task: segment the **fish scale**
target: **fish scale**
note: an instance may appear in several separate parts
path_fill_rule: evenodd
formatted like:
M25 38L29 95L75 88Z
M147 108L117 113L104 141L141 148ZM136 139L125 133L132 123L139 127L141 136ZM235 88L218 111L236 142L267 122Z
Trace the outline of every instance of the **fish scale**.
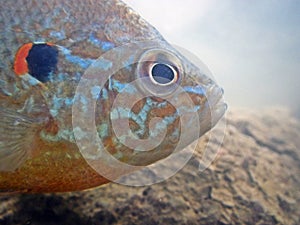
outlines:
M148 166L171 155L182 138L182 149L212 128L225 112L226 106L221 100L223 92L212 79L201 72L201 68L197 67L165 41L158 31L124 3L118 0L30 0L17 0L15 1L3 1L0 5L0 120L0 192L59 192L81 190L101 185L122 176L131 171L121 168L112 166L110 161L100 155L104 149L118 161L133 166ZM58 56L49 53L48 60L36 60L43 57L41 52L42 47L58 52ZM130 124L123 134L118 136L113 126L115 124ZM154 147L149 151L145 151L147 140L164 137L160 143L152 143ZM153 66L156 62L163 71L169 71L167 76L158 69L156 74L160 79L155 80ZM124 105L114 106L120 95L121 103L134 103L131 109ZM180 123L183 115L190 119L185 122L190 128L184 133L186 125ZM99 138L103 144L103 150L94 145ZM31 42L29 50L22 47ZM32 73L33 69L38 72L37 77ZM146 95L137 101L135 97ZM104 77L113 70L112 76ZM137 80L142 80L136 85L132 84ZM20 66L29 70L18 70ZM22 51L21 57L15 57ZM94 126L96 134L91 132ZM159 84L164 78L168 80ZM176 96L171 99L172 92ZM96 167L102 168L100 173ZM87 158L92 158L92 164ZM49 66L50 60L53 65Z

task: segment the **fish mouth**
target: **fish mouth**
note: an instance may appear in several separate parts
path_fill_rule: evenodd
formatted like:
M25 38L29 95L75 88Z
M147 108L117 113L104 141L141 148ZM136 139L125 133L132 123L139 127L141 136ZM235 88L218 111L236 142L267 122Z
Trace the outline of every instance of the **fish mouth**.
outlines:
M210 106L211 108L212 106L212 111L218 111L215 113L219 114L223 114L221 116L224 114L227 108L227 104L225 103L223 98L224 94L224 89L220 87L216 84L212 84L214 85L211 85L207 92L208 99L207 97L207 99Z
M215 126L218 122L224 115L228 107L226 103L225 104L223 96L224 94L224 90L216 84L212 83L208 88L206 92L207 102L207 104L204 110L203 110L199 113L199 117L201 129L201 135L203 134Z

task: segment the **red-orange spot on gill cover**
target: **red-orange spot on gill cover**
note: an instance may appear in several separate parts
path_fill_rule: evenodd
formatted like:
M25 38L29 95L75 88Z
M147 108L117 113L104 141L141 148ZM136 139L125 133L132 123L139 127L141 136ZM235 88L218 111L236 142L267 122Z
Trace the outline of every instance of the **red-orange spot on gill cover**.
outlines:
M25 74L28 73L28 67L26 59L33 45L33 43L28 43L26 44L25 44L21 47L19 49L16 54L14 64L14 70L16 74L20 76Z

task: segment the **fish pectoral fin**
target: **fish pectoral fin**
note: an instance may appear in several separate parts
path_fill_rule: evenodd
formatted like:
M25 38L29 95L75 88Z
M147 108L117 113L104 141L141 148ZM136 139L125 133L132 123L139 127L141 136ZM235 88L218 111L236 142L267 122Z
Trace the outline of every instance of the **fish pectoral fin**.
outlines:
M14 171L20 167L21 167L24 162L31 156L34 142L36 138L37 132L41 126L41 123L35 118L31 118L27 116L12 110L4 109L0 109L0 171Z

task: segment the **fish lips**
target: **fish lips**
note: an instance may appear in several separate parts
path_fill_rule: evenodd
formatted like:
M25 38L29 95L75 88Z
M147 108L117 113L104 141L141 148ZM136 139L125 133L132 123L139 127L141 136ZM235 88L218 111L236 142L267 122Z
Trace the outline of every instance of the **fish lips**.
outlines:
M216 84L212 84L209 88L207 92L207 101L208 107L204 111L200 113L199 117L201 125L201 131L205 132L210 129L214 127L217 123L224 115L228 107L224 100L223 93L224 95L224 90Z

